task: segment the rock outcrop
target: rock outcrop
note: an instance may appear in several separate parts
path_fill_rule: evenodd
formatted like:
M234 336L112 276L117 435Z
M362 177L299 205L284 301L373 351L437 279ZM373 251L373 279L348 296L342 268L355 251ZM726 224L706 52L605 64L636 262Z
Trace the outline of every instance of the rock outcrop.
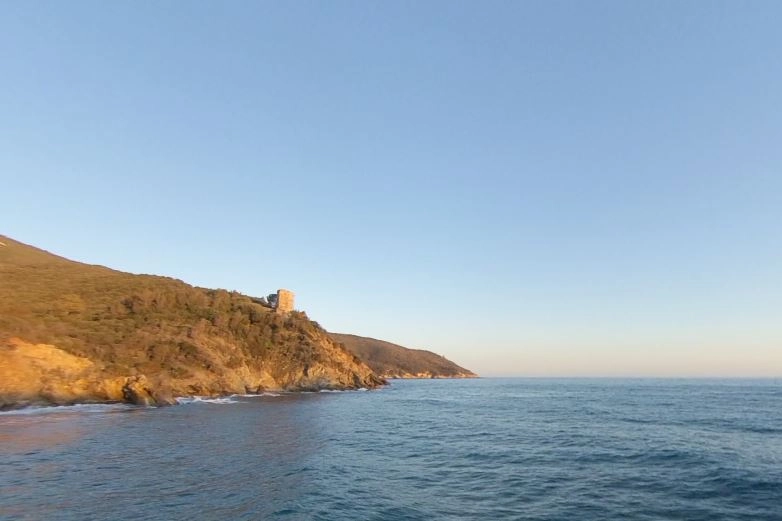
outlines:
M135 405L150 406L172 405L176 403L175 399L172 395L168 386L160 383L154 385L143 375L127 377L122 388L122 396L124 401Z
M109 377L94 363L88 359L70 354L52 345L28 343L16 337L0 341L0 409L31 405L64 405L77 403L110 402L123 401L140 405L156 406L177 403L164 386L151 384L144 375L120 377Z

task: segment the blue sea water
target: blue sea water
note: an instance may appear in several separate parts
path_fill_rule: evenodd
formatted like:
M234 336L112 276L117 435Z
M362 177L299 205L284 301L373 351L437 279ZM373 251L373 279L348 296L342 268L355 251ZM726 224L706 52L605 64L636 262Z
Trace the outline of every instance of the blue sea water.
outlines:
M174 408L146 409L117 405L28 410L0 414L0 519L41 520L220 520L224 519L337 520L782 520L782 381L774 380L470 379L464 380L398 381L380 391L273 395L217 400L193 400Z

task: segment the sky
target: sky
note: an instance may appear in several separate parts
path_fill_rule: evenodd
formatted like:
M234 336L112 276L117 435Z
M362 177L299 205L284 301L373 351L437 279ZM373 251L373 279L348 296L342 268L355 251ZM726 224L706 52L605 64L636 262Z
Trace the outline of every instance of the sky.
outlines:
M330 331L360 334L439 353L485 376L782 376L782 4L774 1L361 1L263 2L2 2L0 15L0 233L73 259L127 271L172 276L198 286L224 288L258 296L286 287L296 293L296 305Z

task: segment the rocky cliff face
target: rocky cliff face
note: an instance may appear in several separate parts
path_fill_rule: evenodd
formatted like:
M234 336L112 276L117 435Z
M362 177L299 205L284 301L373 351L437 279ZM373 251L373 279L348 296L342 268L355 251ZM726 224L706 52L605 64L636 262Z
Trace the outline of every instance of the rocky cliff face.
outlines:
M122 401L144 405L173 404L174 400L169 388L161 382L149 382L144 375L112 377L104 372L91 360L68 353L54 346L45 344L32 344L17 338L0 340L0 410L15 406Z
M377 387L385 382L367 366L328 336L324 330L300 312L276 314L253 298L234 292L196 288L174 279L145 275L135 275L70 261L0 235L0 407L38 403L55 404L95 401L122 401L153 405L172 403L174 396L225 394L283 390L348 389Z

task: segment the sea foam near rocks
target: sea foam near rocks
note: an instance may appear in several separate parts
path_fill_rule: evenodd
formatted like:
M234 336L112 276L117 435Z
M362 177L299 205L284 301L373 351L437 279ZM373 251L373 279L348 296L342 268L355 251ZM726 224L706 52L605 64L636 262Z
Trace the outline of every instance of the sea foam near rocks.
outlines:
M177 397L176 402L181 405L196 404L235 404L240 402L231 397L214 397L216 398L201 396L193 396L191 397Z
M80 404L52 406L31 406L15 409L0 411L0 416L29 415L56 414L69 413L103 413L139 409L139 407L134 405L122 403L112 403L110 404Z

